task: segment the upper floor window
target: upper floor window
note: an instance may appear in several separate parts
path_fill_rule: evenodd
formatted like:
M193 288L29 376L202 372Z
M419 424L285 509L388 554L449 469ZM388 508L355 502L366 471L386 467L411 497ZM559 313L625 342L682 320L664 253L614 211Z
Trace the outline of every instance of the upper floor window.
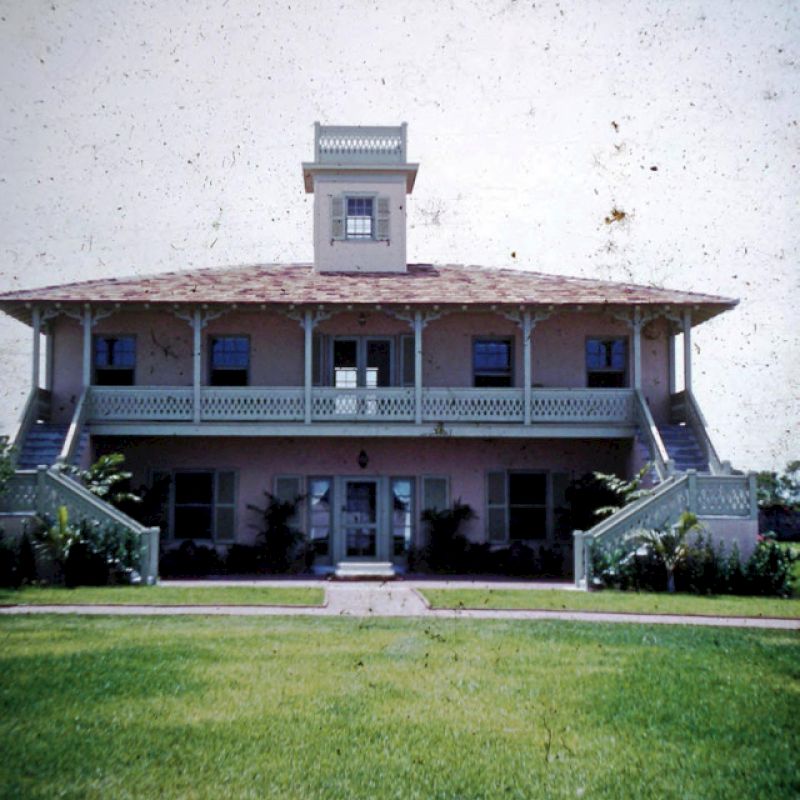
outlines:
M590 338L586 340L586 357L587 387L594 388L624 388L627 384L626 366L627 362L627 343L624 337L611 337L609 338Z
M513 385L512 364L512 342L508 339L478 339L473 341L473 381L475 387L509 387Z
M133 385L135 381L136 343L134 336L95 336L94 341L94 381L96 385L117 386Z
M331 240L390 241L390 201L388 196L350 195L340 194L331 197Z
M248 386L249 380L250 343L248 336L220 336L210 338L210 361L209 384L213 386Z
M346 221L346 239L373 239L373 197L347 197L346 202L347 206Z

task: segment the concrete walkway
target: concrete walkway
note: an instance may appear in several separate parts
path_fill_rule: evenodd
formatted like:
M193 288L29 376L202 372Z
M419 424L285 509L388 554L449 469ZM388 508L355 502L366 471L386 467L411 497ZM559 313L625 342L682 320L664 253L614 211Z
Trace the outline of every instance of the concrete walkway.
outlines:
M258 581L254 585L310 586L325 588L326 604L320 607L274 606L217 606L37 605L1 607L0 615L39 614L66 614L132 616L181 616L185 615L262 617L281 616L445 618L456 619L558 620L598 623L611 623L708 626L792 630L800 630L800 619L752 618L732 617L546 610L431 609L418 590L418 586L433 588L485 588L482 582L417 581L387 582L368 581L348 583L310 581ZM221 582L165 582L160 585L168 586L229 585ZM515 588L542 588L542 584L509 583ZM502 588L500 583L487 583L488 588ZM249 585L248 582L231 582L232 585ZM559 584L548 588L564 588Z

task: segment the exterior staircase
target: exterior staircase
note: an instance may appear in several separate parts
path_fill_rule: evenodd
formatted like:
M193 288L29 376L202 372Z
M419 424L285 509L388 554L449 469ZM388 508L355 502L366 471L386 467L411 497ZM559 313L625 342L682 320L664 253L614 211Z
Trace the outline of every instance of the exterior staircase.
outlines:
M659 432L670 459L673 461L675 470L682 473L688 470L694 470L699 473L710 473L708 458L703 453L703 452L692 427L684 423L663 425L659 427Z
M62 450L69 426L65 424L58 424L38 421L31 425L26 434L17 458L17 468L22 470L29 469L34 469L39 466L50 466L54 464ZM88 433L84 430L81 434L74 458L74 463L79 463L82 455L88 444Z

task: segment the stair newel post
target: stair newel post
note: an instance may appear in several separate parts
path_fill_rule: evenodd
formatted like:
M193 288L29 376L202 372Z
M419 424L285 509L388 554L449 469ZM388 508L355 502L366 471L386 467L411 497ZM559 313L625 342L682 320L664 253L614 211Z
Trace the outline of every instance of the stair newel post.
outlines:
M574 576L575 586L580 588L581 582L584 576L584 558L583 531L575 530L573 534Z
M759 518L756 473L752 472L749 472L747 477L748 481L749 500L750 514L750 518L756 520Z
M687 485L688 489L688 508L687 510L695 514L698 514L697 489L697 474L696 470L688 470L686 472L688 481Z

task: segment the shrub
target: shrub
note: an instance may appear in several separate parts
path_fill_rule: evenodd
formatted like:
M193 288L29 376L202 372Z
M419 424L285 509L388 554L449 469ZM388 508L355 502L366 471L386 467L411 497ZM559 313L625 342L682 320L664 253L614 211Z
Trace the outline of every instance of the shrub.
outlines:
M475 517L475 513L469 505L456 501L451 509L425 509L420 516L427 527L428 542L425 558L432 571L457 572L465 569L468 561L467 555L469 547L467 539L460 532L461 524Z
M122 453L113 453L102 456L86 470L73 466L65 467L65 472L79 479L90 492L101 499L126 512L141 502L140 497L129 491L130 480L133 474L123 469L125 457Z
M87 585L106 585L110 583L130 583L138 578L140 543L138 536L127 529L112 525L102 525L96 521L84 520L78 525L70 523L67 508L60 506L55 519L44 518L34 534L34 540L39 550L54 564L58 578L68 586Z
M16 543L6 538L0 529L0 587L15 587L19 585L18 578L18 567L19 555Z
M163 551L160 558L159 573L165 577L201 577L222 572L222 562L215 548L196 544L191 540L186 540L177 548Z
M291 500L282 500L270 493L265 491L268 502L264 508L248 504L248 509L259 513L262 518L258 536L258 544L262 550L264 567L270 572L279 573L302 571L308 567L309 549L303 534L292 526L291 522L296 516L298 506L304 497L298 496ZM313 560L313 551L310 556Z
M263 548L255 545L233 544L228 549L225 561L225 566L227 574L245 574L263 572L265 567Z
M755 550L745 566L744 574L748 593L756 595L774 595L787 597L792 594L793 584L793 565L799 559L789 550L782 547L770 536L765 536L757 545Z
M663 567L666 574L667 591L671 593L675 592L675 571L687 561L691 545L688 537L702 529L696 515L685 510L675 524L657 529L643 530L638 537L639 542L652 553Z

